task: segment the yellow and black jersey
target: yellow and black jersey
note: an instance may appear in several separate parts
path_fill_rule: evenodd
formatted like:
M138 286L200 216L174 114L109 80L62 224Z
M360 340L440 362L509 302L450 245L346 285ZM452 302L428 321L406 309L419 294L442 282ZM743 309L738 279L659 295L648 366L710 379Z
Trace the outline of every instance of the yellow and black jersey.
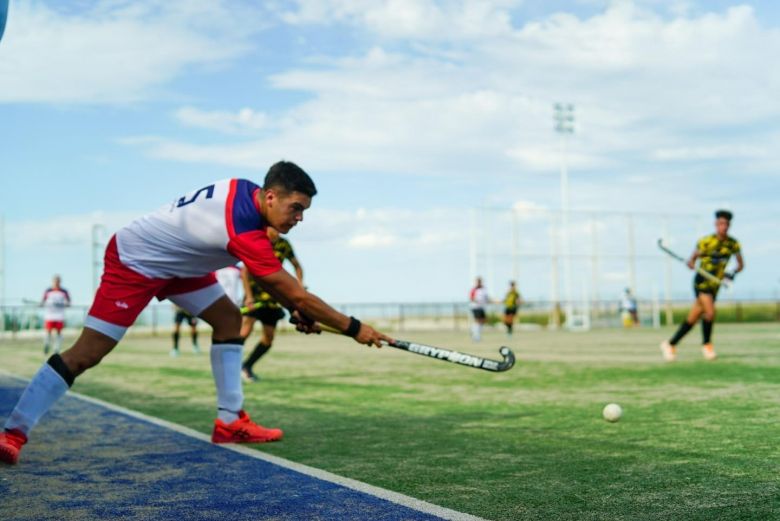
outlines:
M719 239L715 233L701 238L697 244L697 249L699 257L699 267L705 271L713 275L719 279L723 279L727 265L732 255L740 253L741 249L739 242L728 235L723 241ZM700 275L697 275L695 281L696 289L703 290L718 290L718 285L706 279Z
M249 280L250 288L252 292L253 298L259 307L278 308L282 306L277 302L257 284L253 277L249 276ZM273 244L273 252L277 259L282 263L286 260L291 260L295 258L294 251L289 241L282 237L278 237Z
M520 297L520 293L516 290L509 290L506 295L504 299L504 304L505 308L514 309L518 308L518 304Z

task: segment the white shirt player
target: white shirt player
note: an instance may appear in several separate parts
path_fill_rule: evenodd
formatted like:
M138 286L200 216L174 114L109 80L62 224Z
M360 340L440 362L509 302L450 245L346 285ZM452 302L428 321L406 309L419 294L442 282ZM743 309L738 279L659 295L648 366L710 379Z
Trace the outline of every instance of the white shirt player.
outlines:
M42 304L44 308L44 321L61 322L65 320L65 308L70 305L70 298L67 290L62 288L56 289L52 288L48 288L43 295Z
M488 304L489 300L488 294L484 287L474 287L471 291L470 299L472 309L479 309L484 308Z
M254 276L266 276L281 269L281 265L274 255L272 246L266 235L264 224L255 200L259 186L245 179L226 179L192 192L135 221L118 231L116 235L118 253L122 264L150 278L160 279L200 277L226 266L233 266L241 259Z
M242 307L243 293L243 286L241 278L241 269L236 265L235 265L217 270L215 273L217 280L223 288L229 299L238 307Z

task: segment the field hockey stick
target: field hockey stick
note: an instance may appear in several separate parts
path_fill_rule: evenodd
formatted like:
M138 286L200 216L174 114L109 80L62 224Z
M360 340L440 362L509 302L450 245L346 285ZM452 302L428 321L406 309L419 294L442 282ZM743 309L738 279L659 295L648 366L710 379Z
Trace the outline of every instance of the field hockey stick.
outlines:
M727 287L729 286L729 283L724 280L723 281L717 277L699 267L695 267L695 271L703 277L709 281L722 286ZM687 265L687 260L681 256L671 250L664 245L662 239L658 239L658 247L664 252L674 259L679 261L682 263Z
M262 304L260 302L256 302L250 306L243 306L239 308L241 314L244 315L252 311L260 308Z
M395 340L391 342L384 342L388 346L416 354L473 368L494 372L503 372L512 368L515 362L515 355L509 347L503 346L498 350L503 360L494 360L452 350L403 340ZM344 335L340 331L322 324L318 324L321 330L333 334ZM291 316L290 322L295 325L300 321L296 318Z

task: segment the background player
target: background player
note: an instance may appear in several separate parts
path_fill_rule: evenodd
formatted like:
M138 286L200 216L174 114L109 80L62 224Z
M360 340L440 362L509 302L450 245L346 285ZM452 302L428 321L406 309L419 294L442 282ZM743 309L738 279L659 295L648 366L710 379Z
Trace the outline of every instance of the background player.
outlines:
M237 307L241 307L244 295L241 277L241 268L242 264L238 263L215 271L215 275L217 280L223 288L227 296Z
M739 242L728 234L733 214L726 210L718 210L715 214L716 219L715 223L716 233L701 238L687 263L689 269L695 269L696 260L699 259L699 267L722 281L726 279L733 280L736 274L744 269L744 262ZM692 328L701 316L702 320L703 356L708 360L714 360L716 356L711 338L715 315L715 302L720 285L697 273L694 279L694 291L696 299L687 317L672 338L660 345L664 360L673 362L676 358L676 346L680 341ZM737 267L733 273L726 273L726 267L732 255L736 255Z
M55 275L52 280L52 286L46 289L41 300L41 305L44 309L44 327L45 331L44 348L44 355L48 354L50 350L52 342L52 331L56 331L56 336L54 342L54 353L60 353L62 342L62 331L65 321L65 310L71 303L68 291L61 287L61 279L59 275Z
M243 409L243 394L241 386L241 314L216 281L213 270L243 261L265 289L297 317L299 330L308 333L319 331L315 320L343 332L360 343L379 347L393 340L354 318L342 314L303 287L282 268L266 235L267 225L285 233L303 220L303 212L310 207L316 189L310 177L294 163L280 162L270 168L262 188L245 179L230 179L219 181L179 198L119 230L107 245L102 279L80 336L72 347L62 354L52 355L33 377L19 399L0 434L0 461L15 464L32 428L73 384L76 377L97 364L114 348L152 298L169 299L210 324L213 330L210 358L217 396L217 414L212 435L213 443L276 441L284 435L280 429L269 429L254 423Z
M478 342L481 340L482 329L486 321L486 310L485 308L489 301L488 293L483 286L481 277L476 277L475 286L471 289L470 294L471 309L474 321L471 332L473 341Z
M515 281L510 281L508 290L504 299L504 323L507 329L507 335L511 336L513 332L513 325L516 314L521 303L521 296L517 290Z
M638 308L637 301L630 288L625 288L621 297L620 306L621 318L624 327L631 327L639 325Z
M171 357L178 357L180 353L179 348L180 331L181 323L186 321L190 327L193 351L196 355L200 353L200 349L198 343L198 334L197 327L198 319L184 309L174 304L174 330L172 335L173 341L173 346L170 352Z
M248 382L256 382L258 378L253 371L254 364L265 354L270 350L274 339L277 322L285 317L281 304L277 302L256 282L247 269L243 267L241 274L245 296L245 306L250 309L243 317L241 336L245 339L250 336L256 319L262 323L262 336L252 352L245 360L242 367L242 377ZM272 241L274 254L280 262L289 261L294 267L297 281L303 286L303 269L295 254L290 242L279 234L275 229L269 227L267 230L268 238Z

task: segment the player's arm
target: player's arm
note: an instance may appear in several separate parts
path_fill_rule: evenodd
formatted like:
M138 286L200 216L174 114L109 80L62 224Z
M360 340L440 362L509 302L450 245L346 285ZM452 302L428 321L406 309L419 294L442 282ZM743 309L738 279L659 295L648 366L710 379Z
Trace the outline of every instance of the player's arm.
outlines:
M737 252L735 255L737 262L737 266L734 272L734 274L741 272L744 268L745 265L743 257L741 253L742 252Z
M302 287L303 285L303 269L300 263L297 259L297 257L290 257L288 260L293 266L295 270L297 280Z
M68 291L63 290L63 292L65 296L65 307L70 307L71 305L71 301L70 296Z
M251 276L248 269L245 264L241 266L240 274L241 280L244 292L244 306L252 306L254 303L254 299L250 284L250 280L249 277Z
M343 332L363 344L381 346L382 341L390 342L392 339L376 331L369 326L339 312L308 291L284 269L274 253L270 242L262 229L236 235L230 239L227 249L231 254L242 260L256 282L276 300L292 312L301 314L303 320L298 329L305 332L315 332L317 327L311 321L319 322Z
M687 265L691 270L695 269L696 260L700 257L701 254L699 248L697 247L693 252L688 261L687 260Z
M381 346L382 341L390 342L392 339L365 324L355 323L355 319L341 313L329 305L313 293L309 292L294 278L286 270L280 269L268 275L262 276L255 276L255 280L276 300L289 309L300 313L311 320L327 325L353 337L361 344ZM357 324L358 330L352 330Z

